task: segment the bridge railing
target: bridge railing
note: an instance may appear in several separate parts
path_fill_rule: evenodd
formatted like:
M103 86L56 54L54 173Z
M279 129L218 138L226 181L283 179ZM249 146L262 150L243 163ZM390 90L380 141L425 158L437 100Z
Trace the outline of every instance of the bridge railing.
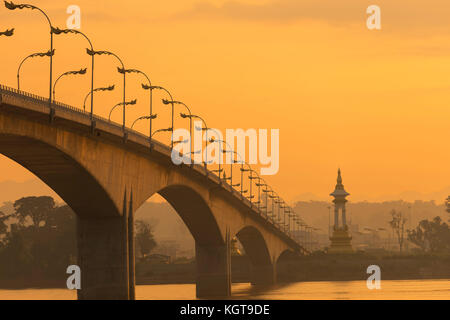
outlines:
M209 175L214 175L223 184L229 189L233 190L241 195L241 199L249 205L258 215L262 217L276 229L301 247L304 252L309 252L305 249L305 245L307 236L307 228L311 228L305 224L301 218L297 220L294 219L295 223L300 226L300 230L296 230L292 231L286 227L285 223L281 224L280 217L280 211L278 211L277 222L273 211L269 216L268 211L269 201L271 202L271 206L274 207L274 199L269 200L267 196L264 201L260 193L259 197L261 202L258 206L255 206L253 201L242 194L242 189L241 191L224 181L213 172L207 170ZM84 115L90 119L91 115L90 112L84 111L83 109L74 107L57 101L52 101L49 105L49 99L37 95L0 84L0 94L2 93L14 96L18 98L40 103L46 103L53 108ZM115 127L121 130L124 128L120 125L106 118L96 115L92 115L92 118L96 120ZM144 139L150 139L146 135L126 127L127 130L135 135ZM285 206L283 208L289 208L289 216L292 217L290 214L294 211L277 195L275 198ZM301 231L301 227L305 227L305 231ZM259 181L263 179L258 176ZM263 210L262 203L266 210ZM248 183L252 183L250 178ZM264 184L267 188L268 184ZM274 192L271 188L271 192L274 193ZM282 211L286 214L285 210Z

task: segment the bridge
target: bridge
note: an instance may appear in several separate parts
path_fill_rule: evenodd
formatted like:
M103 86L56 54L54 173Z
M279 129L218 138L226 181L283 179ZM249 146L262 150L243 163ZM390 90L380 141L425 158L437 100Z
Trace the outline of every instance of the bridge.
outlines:
M174 132L174 104L184 104L174 100L167 89L153 85L145 73L136 69L126 69L120 57L109 51L96 51L90 39L78 29L60 29L53 26L50 17L41 9L33 5L3 1L7 10L27 10L43 15L50 28L50 47L48 51L28 55L22 62L17 73L17 90L0 85L0 153L20 164L38 177L58 194L77 215L78 264L81 269L81 288L78 292L78 299L135 299L134 215L136 210L154 194L160 194L178 213L195 239L197 272L196 295L202 298L230 296L231 290L231 239L237 236L252 264L252 284L267 285L276 282L276 261L289 254L308 254L305 246L307 231L311 229L264 180L242 159L232 161L227 178L224 169L209 169L207 159L203 163L175 165L171 157L175 141L167 145L152 139L153 134L164 131ZM85 111L87 96L83 108L77 108L55 101L55 87L60 77L85 74L87 69L65 72L53 82L54 37L71 34L83 37L90 44L86 52L91 58L90 112ZM115 87L94 88L94 59L98 56L111 56L119 62L118 72L123 75L123 102L115 105L123 107L123 124L118 124L94 114L94 92L111 90ZM126 126L126 106L137 101L126 101L126 76L130 73L142 74L149 83L141 86L150 93L150 113L136 120L150 120L150 128L148 137ZM49 97L45 98L20 90L20 67L24 61L34 57L48 57L50 62L49 83ZM152 121L157 116L152 113L152 90L164 90L172 98L163 102L172 105L172 124L170 128L152 131ZM239 167L241 184L233 184L232 172L235 165ZM13 37L13 28L0 32L0 36ZM190 113L190 109L185 105L189 112L181 117L203 119ZM252 187L257 191L257 201L253 200ZM244 190L244 175L249 190ZM187 157L194 158L193 150ZM226 151L236 155L234 150ZM206 140L206 144L215 142Z
M83 110L28 93L0 85L0 153L15 161L33 173L56 192L76 213L78 221L78 264L81 269L81 288L78 292L78 299L133 299L135 290L133 216L137 209L153 195L157 193L167 200L183 220L195 239L197 271L196 294L202 298L230 296L231 279L231 267L230 241L235 235L243 246L252 266L252 284L267 285L276 282L276 265L279 258L289 253L304 254L309 253L302 244L305 240L300 231L305 225L275 194L268 185L264 185L258 196L262 199L258 204L204 165L175 165L171 158L171 147L154 140L140 133Z

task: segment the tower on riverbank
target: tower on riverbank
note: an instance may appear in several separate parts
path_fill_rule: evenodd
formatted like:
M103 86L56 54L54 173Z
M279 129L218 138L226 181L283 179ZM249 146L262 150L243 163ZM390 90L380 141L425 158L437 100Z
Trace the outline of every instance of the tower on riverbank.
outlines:
M347 224L346 215L346 197L351 194L346 192L342 183L341 172L339 168L338 172L337 183L334 191L330 195L334 197L333 204L334 202L334 222L333 233L331 237L330 236L331 244L328 253L353 253L351 242L352 238L349 233L349 229ZM341 225L339 222L339 217L341 214Z

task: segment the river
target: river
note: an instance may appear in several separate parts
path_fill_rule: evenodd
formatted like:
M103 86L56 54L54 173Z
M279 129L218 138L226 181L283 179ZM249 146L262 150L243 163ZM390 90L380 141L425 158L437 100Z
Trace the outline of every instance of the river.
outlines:
M423 300L427 299L450 300L450 279L442 280L381 280L381 289L368 290L365 281L301 282L283 285L279 285L263 290L256 289L249 284L233 284L232 291L232 299L304 300L316 300L330 299L334 300L359 299L367 300L386 299L399 299L403 300L414 299ZM175 285L140 285L136 287L136 297L140 300L188 300L195 299L195 284L177 284ZM69 300L76 299L76 292L63 289L41 289L7 290L0 289L0 300Z

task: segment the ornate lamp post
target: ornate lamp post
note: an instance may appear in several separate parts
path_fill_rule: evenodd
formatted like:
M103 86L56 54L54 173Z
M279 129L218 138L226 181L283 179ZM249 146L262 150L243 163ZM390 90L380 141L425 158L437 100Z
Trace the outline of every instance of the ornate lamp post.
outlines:
M225 149L221 149L220 144L225 144L231 151L232 149L230 145L230 144L225 141L224 140L211 138L207 143L219 143L219 163L218 170L211 170L214 172L218 172L219 178L221 181L221 172L224 170L221 168L222 160L222 154L226 154L228 153ZM230 175L231 183L230 183L232 186L232 167L233 161L231 158L231 162ZM208 129L214 131L220 138L221 134L218 131L218 130L211 128ZM228 180L225 176L224 181Z
M448 196L448 198L446 200L446 206L447 208L446 210L449 214L450 212L450 196Z
M196 130L205 131L206 143L206 150L207 152L208 144L208 132L210 129L207 125L205 120L201 117L197 115L191 115L191 119L192 118L200 119L205 127L203 128L199 128L197 127L195 128ZM206 152L204 164L206 173L208 173L207 172L208 156L207 158L208 153ZM195 150L194 153L196 152Z
M142 86L144 90L148 90L150 91L149 100L149 115L147 116L142 117L136 120L135 122L139 120L150 120L150 128L149 132L150 144L151 146L152 128L152 120L157 118L157 116L153 114L152 107L152 92L153 90L151 81L147 74L140 70L134 69L128 69L123 71L126 73L134 73L143 75L147 80L148 81L148 85L142 84Z
M251 170L250 174L248 178L250 181L250 185L252 185L253 181L254 180L258 180L258 182L255 182L255 187L259 183L261 179L258 174L255 170L251 169ZM259 189L258 191L258 201L254 202L251 200L249 201L252 201L252 204L258 204L259 207ZM252 196L252 188L250 188L250 193L251 199L255 197L256 196ZM255 174L256 174L256 176L252 175Z
M165 88L161 86L157 86L149 85L142 84L142 88L145 90L150 90L151 93L153 89L154 90L161 90L166 92L170 98L171 101L173 101L173 98L170 92ZM171 128L172 128L171 132L173 133L174 127L174 106L172 102L171 119ZM173 142L171 138L171 149L173 149ZM150 135L150 140L154 134L152 132Z
M265 216L267 220L268 218L268 201L269 195L267 194L273 192L271 188L268 184L264 183L263 186L264 187L262 191L264 194L265 192L265 206L261 208L265 209Z
M123 103L123 102L116 104L111 110L109 114L108 120L111 121L111 115L113 111L116 107L120 106L127 107L125 106L135 105L137 103L137 99L127 102Z
M210 143L217 143L226 145L229 149L230 150L224 149L220 149L220 146L219 149L219 153L228 154L234 153L237 154L239 153L233 151L229 143L223 140L219 139L210 139ZM233 185L232 181L232 177L234 160L232 156L230 156L230 177L226 177L224 172L223 180L230 180L230 185L231 187L240 185L241 184L236 185ZM221 166L222 161L220 161L222 158L220 158L219 162L219 169L215 171L219 173L219 177L220 179L220 174L223 170ZM210 130L213 130L217 132L217 131L213 129Z
M50 56L50 69L49 90L49 105L51 108L52 94L52 85L53 81L52 77L53 71L52 73L53 65L53 53L54 53L53 46L53 35L52 28L53 30L52 24L48 16L44 11L37 7L33 5L27 4L14 4L11 0L11 2L4 1L5 7L10 10L21 9L29 9L36 10L42 13L45 17L49 24L50 30L50 48L49 52L53 52L52 53Z
M248 175L249 183L249 196L247 197L250 201L251 203L254 196L253 194L252 196L252 189L253 179L252 175L255 171L253 170L249 164L245 163L245 164L247 167L247 169L246 169L242 166L240 170L241 172L241 183L243 183L243 175L245 172L249 172L249 177Z
M230 159L230 175L229 180L230 178L230 183L231 187L239 187L241 183L233 184L232 176L233 172L233 165L242 162L240 161L235 160L233 156L231 156ZM233 154L237 156L241 159L242 159L241 155L237 152L233 150L230 147L230 150L223 150L223 153L228 154ZM231 146L227 143L227 144L229 147ZM229 178L225 178L226 181Z
M57 35L62 34L67 34L69 33L78 34L82 36L88 41L90 48L91 52L94 52L94 49L92 43L88 37L82 32L76 29L66 29L52 28L52 32ZM92 54L91 57L91 90L90 94L91 98L91 120L93 119L93 115L94 95L93 96L94 88L94 54ZM84 111L85 109L85 103L87 102L84 102Z
M277 220L277 221L281 222L281 212L285 213L286 211L290 211L289 207L286 204L283 199L282 200L281 198L277 200L278 207Z
M263 207L261 207L262 200L261 193L261 187L266 187L268 186L265 180L258 175L258 182L255 184L258 188L258 209L260 212L261 214L261 209L263 209ZM262 183L261 184L261 179L264 182Z
M274 223L275 211L275 204L276 200L274 200L279 198L275 191L271 189L270 194L271 192L270 196L268 193L268 196L271 200L271 205L272 207L270 212L267 213L270 213L270 217L272 218L272 223Z
M183 118L188 118L190 123L189 131L190 133L190 149L192 153L192 113L189 107L184 103L180 101L170 101L166 99L162 99L163 104L167 105L171 104L172 106L175 105L175 104L184 106L185 108L188 112L188 114L180 113L180 116Z
M239 161L235 161L235 163L239 163L241 166L240 170L241 174L240 177L241 175L240 189L241 196L242 198L244 194L248 192L248 190L244 190L243 187L243 175L245 171L244 169L244 165L248 165L245 161L241 156L239 153L235 152L235 154L239 156Z
M152 136L151 137L151 138L158 133L165 132L173 132L173 129L171 128L165 128L163 129L159 129L153 132Z
M58 82L62 77L70 75L82 75L86 74L87 69L86 68L75 71L69 71L62 74L57 78L53 86L53 102L55 102L56 98L55 96L56 86Z
M0 36L4 36L9 37L13 36L14 32L15 29L13 27L12 29L8 29L4 31L0 32Z
M83 103L83 110L86 111L86 105L87 99L93 94L91 93L102 91L113 91L115 89L115 85L112 85L108 87L103 87L97 88L93 90L90 91L86 96ZM92 106L91 108L91 117L92 115ZM92 97L91 99L91 104L92 102Z
M17 73L17 76L18 90L20 90L20 72L21 68L25 61L26 61L31 58L40 57L46 57L46 56L50 57L54 55L55 50L51 51L50 51L42 53L34 53L29 55L23 59L19 65Z
M120 58L120 57L113 53L108 51L96 51L88 49L87 50L87 54L92 56L97 55L109 55L115 57L119 62L121 64L122 68L117 68L118 72L122 74L123 74L123 101L121 105L123 106L123 130L125 133L126 125L125 127L126 121L126 112L125 112L127 104L126 101L126 73L127 73L123 62Z
M290 210L284 213L284 215L285 219L287 218L287 221L285 220L285 233L289 234L290 232L290 224L291 216L291 212Z
M273 215L272 213L273 221L273 222L276 227L278 223L279 224L280 205L282 202L282 201L278 194L275 191L275 196L272 200L273 204ZM276 205L276 209L275 207Z
M132 130L134 126L138 121L145 120L150 120L150 121L155 119L157 118L157 114L149 116L143 116L136 119L133 123L131 127Z

